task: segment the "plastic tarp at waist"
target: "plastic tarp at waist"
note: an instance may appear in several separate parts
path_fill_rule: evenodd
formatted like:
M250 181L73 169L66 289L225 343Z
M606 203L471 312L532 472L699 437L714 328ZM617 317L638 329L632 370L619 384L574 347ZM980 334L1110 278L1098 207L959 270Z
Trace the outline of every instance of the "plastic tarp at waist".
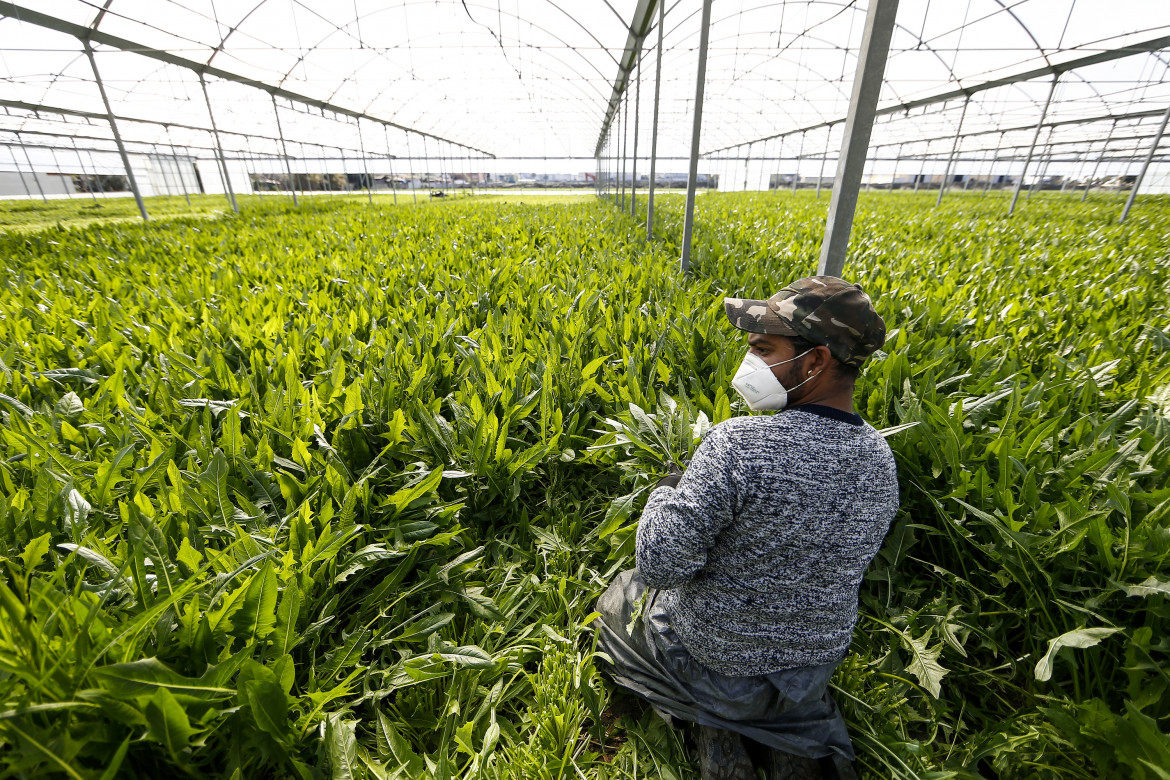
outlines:
M669 617L659 602L660 591L647 587L635 568L620 573L596 604L600 616L594 624L599 633L598 648L613 661L609 671L615 682L646 699L657 709L673 717L711 727L736 732L763 745L792 754L816 759L831 757L841 777L855 777L850 763L855 756L845 723L827 688L837 663L788 669L761 676L733 677L709 670L692 657L670 626ZM644 595L639 615L635 606Z

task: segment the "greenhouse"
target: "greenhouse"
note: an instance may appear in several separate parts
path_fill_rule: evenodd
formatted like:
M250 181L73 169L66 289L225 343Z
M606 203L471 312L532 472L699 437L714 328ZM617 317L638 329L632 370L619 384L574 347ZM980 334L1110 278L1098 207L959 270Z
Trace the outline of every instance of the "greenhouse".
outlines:
M396 0L25 0L0 3L0 559L0 776L18 778L852 778L1168 778L1170 770L1170 7L1162 0Z

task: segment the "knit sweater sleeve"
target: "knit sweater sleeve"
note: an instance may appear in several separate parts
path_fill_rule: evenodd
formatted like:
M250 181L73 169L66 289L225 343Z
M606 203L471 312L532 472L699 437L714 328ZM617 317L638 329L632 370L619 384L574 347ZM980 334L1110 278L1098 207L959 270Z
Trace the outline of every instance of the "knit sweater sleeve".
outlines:
M708 551L721 531L732 523L739 497L742 475L725 426L715 426L701 443L677 488L665 486L652 490L636 532L636 559L639 571L647 585L662 589L678 587L688 582L706 564Z

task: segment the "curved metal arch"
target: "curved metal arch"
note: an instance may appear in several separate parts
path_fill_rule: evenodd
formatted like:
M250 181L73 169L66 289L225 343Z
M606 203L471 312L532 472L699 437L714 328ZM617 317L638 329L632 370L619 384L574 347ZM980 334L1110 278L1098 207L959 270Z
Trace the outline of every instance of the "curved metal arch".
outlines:
M1046 66L1052 68L1052 63L1029 28L1016 15L1013 9L1008 7L1003 0L991 0L999 5L1003 12L1007 13L1021 28L1033 43L1036 47L1037 51L1044 60Z
M896 23L895 27L904 31L916 40L940 62L946 70L952 83L966 94L966 90L962 80L955 72L952 66L947 64L941 53L918 35L904 25ZM1039 55L1050 69L1054 66L1033 34L1011 9L1004 6L1003 0L994 0L1002 10L995 13L1006 12L1014 22L1018 25L1034 44ZM784 6L800 4L810 5L814 0L780 0L753 7L753 11L775 6ZM807 37L808 32L836 17L836 15L808 28L793 39L796 40ZM883 80L884 85L891 89L898 102L904 102L894 83L888 80ZM849 10L860 13L853 3L842 3L842 12ZM746 70L741 76L749 73L775 58L769 59ZM1038 107L1040 103L1030 96L1027 96ZM730 19L735 15L730 14L719 21ZM847 53L847 47L836 47ZM982 18L991 18L995 14L990 14ZM731 80L736 82L740 75ZM830 40L825 42L835 46ZM1108 105L1103 102L1103 106L1108 109ZM824 80L832 84L831 79Z
M331 37L339 33L353 35L348 29L351 24L356 24L361 20L370 18L376 14L397 9L387 8L379 9L374 12L357 17L351 22L340 24L321 15L312 9L305 8L334 28L315 44L307 47L300 52L294 63L277 83L278 88L283 89L285 83L291 76L297 65L301 64L307 55ZM225 45L230 37L237 32L245 32L241 30L245 22L258 10L266 4L269 0L260 0L237 21L233 24L229 24L228 32L221 38L218 45L209 48L207 43L187 38L173 31L158 28L153 25L148 26L162 33L176 37L182 40L188 40L198 46L211 49L212 54L204 63L205 67L210 67L213 60L219 53L226 50ZM552 0L546 0L547 4L565 16L600 46L612 60L613 56L608 47L601 43L582 22ZM577 51L576 47L572 46L560 36L553 33L540 25L535 25L530 21L510 11L502 11L504 15L535 28L548 35L569 50ZM332 96L337 94L341 87L360 70L368 66L370 62L366 62L339 80L338 85L334 89L328 102L332 102ZM589 79L578 69L558 57L552 57L571 71L577 78L570 81L583 81L590 83ZM106 6L91 24L89 29L96 29L97 24L113 4L113 0L107 0ZM578 56L592 68L604 80L604 74L587 58L578 52ZM373 105L385 94L386 89L376 95L368 105ZM478 3L473 3L474 7L487 11L498 11ZM398 8L407 9L412 3L405 0ZM562 76L554 70L545 67L546 72ZM504 36L519 43L523 43L523 39ZM373 49L378 55L384 57L384 52L379 49ZM431 0L417 0L416 5L420 5ZM223 23L216 19L206 18L210 21L214 21L217 25ZM398 64L386 58L386 62L393 65ZM126 93L131 93L135 89L131 87ZM254 38L259 42L263 42L262 38ZM473 18L471 21L482 25ZM444 0L453 3L457 0ZM602 94L601 99L605 100Z
M222 52L227 41L249 17L267 3L267 0L258 0L260 1L235 24L229 27L228 33L222 37L219 44L213 48L211 56L208 59L206 64L210 66L217 55Z
M86 56L80 52L70 60L62 71L53 75L49 83L41 93L38 102L44 103L49 96L49 92L58 81L65 75L64 71ZM92 79L88 79L77 78L77 83L83 83L90 84L94 83Z
M506 11L501 11L502 15L524 22L546 34L569 49L576 51L568 42L539 25L534 25L516 14ZM306 47L306 51L310 52L319 47L335 34L340 33L351 35L347 29L351 23L347 23L343 26L338 26L333 21L326 20L336 28L320 39L316 44ZM417 0L416 5L420 5L425 2L431 4L442 2L453 5L460 0ZM361 19L369 19L380 13L384 13L397 9L389 8L383 8L368 14L363 15ZM579 54L581 58L593 68L601 78L605 78L604 74L583 55ZM281 86L292 74L291 68L280 81ZM495 10L477 3L469 3L475 7L487 10ZM582 79L586 78L580 71L574 68L573 71ZM405 9L412 3L404 1L399 8ZM297 63L303 61L306 55L302 53L297 59ZM545 0L551 5L558 7L549 0ZM381 51L381 49L374 49L374 51ZM355 17L354 24L358 21ZM518 38L513 40L521 41Z
M775 95L769 95L760 89L752 89L741 84L737 89L750 92L764 102L777 99ZM822 121L828 121L827 115L816 107L815 102L809 101L805 104L810 107L810 112ZM785 87L789 88L791 94L795 95L797 94L791 86L785 82L769 78L767 82L773 82L778 83ZM730 146L735 147L753 143L758 143L761 139L757 137L749 141L745 141L741 143L734 143ZM724 98L733 103L742 103L746 102L735 98ZM792 112L784 112L786 116L790 116ZM789 133L780 133L781 136L791 134ZM798 129L790 132L800 132Z
M587 121L589 122L596 121L596 116L582 107L574 112L580 116L579 121ZM461 121L452 122L448 120L447 125L454 128L463 127L464 123ZM580 104L579 100L572 96L564 96L571 103L575 103ZM471 127L482 127L482 123L476 123L472 122ZM550 126L553 130L553 134L558 136L562 135ZM420 119L427 116L429 112L423 112ZM473 133L469 135L476 135L478 138L478 134Z
M583 85L579 83L591 84L591 82L556 55L546 53L545 57L562 64L571 71L575 78L564 78L564 75L541 63L531 63L546 72L554 74L562 81L570 81L579 89L583 90ZM412 39L418 41L423 41L432 39L440 40L450 32L438 31L432 34ZM379 91L366 105L366 112L391 88L393 84L388 84L386 89ZM347 79L351 79L361 70L369 66L375 60L369 60L357 69L356 67ZM504 41L523 43L521 39L502 36ZM598 99L604 99L604 95L597 89L597 95ZM582 96L586 99L590 99L587 93Z
M595 121L596 117L583 108L579 108L574 112L580 115L581 120L590 121ZM453 122L448 121L448 126L455 127L463 127L465 122L461 121ZM564 96L563 99L575 104L580 104L579 100L572 96ZM474 128L482 127L482 123L473 122L469 118L468 122L472 122L470 126ZM419 118L422 119L428 116L429 112L423 111ZM550 125L554 135L560 136L556 129ZM479 137L474 131L471 135ZM464 118L460 116L460 121Z
M578 121L591 122L596 121L596 116L584 108L578 108L572 113L579 116ZM571 104L581 104L580 100L574 96L570 95L565 95L561 96L553 96L567 101ZM454 122L447 120L447 126L455 128L459 127L463 127L463 122ZM482 123L474 123L471 127L482 127ZM421 120L428 115L428 112L423 112L420 117ZM473 136L480 137L478 134L472 133ZM558 133L554 130L554 134L561 135Z
M839 46L826 39L808 35L811 31L833 19L847 11L852 11L856 13L865 13L857 8L855 3L842 3L840 12L807 28L799 34L794 36L793 40L811 38L825 42L848 55L850 49L846 46ZM895 23L895 29L900 29L906 32L939 61L950 76L950 81L961 85L961 81L956 75L952 66L948 65L940 53L926 41L904 25ZM751 10L763 10L771 7L780 6L785 7L798 4L811 5L814 0L779 0L779 2L770 2L757 6ZM888 86L900 101L900 94L890 81L883 79L883 85ZM762 65L775 59L779 54L747 70L741 75L746 75ZM785 52L790 47L787 45L778 51ZM820 4L826 4L819 0L815 0ZM733 84L739 77L732 79ZM724 19L731 19L730 15Z
M809 36L810 32L836 18L841 14L850 11L857 13L862 13L854 3L843 0L839 0L835 4L841 8L839 12L806 28L799 34L794 36L793 41L812 37L827 44L846 54L850 51L847 46L842 47L827 39L816 36ZM950 76L952 83L960 83L951 66L947 65L941 54L915 33L902 25L895 25L916 40L938 59ZM779 0L779 2L768 2L753 7L751 11L760 11L773 7L780 6L784 7L797 4L811 5L814 0L796 0L792 3L788 0ZM779 59L791 46L782 47L780 52L753 66L731 80L733 84L743 77L768 63ZM800 61L794 61L797 66L806 69L820 77L826 83L835 84L837 80L827 78L822 74L813 69L809 68ZM698 11L694 11L674 26L675 31ZM726 15L711 26L732 19L739 13ZM893 91L896 98L901 99L900 95L890 81L884 81ZM848 99L847 95L841 87L836 86L838 94ZM739 37L730 35L718 40L725 40L732 37ZM817 111L819 116L824 120L824 115ZM800 131L794 128L792 132ZM733 144L738 146L743 144Z

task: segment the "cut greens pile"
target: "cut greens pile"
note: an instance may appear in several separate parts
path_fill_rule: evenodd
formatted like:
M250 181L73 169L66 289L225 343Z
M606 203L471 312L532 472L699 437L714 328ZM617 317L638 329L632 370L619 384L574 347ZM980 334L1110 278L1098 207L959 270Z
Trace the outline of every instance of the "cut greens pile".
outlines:
M657 241L644 243L638 224L605 202L538 205L463 202L404 208L348 201L248 202L240 215L26 231L0 236L6 280L0 310L0 771L5 776L448 778L693 777L685 745L650 713L616 716L594 666L591 606L615 573L633 565L633 531L648 483L689 456L705 428L745 410L728 384L745 346L722 312L723 294L762 296L813 270L825 202L789 195L705 195L699 202L694 276L676 275L679 200L662 198ZM848 275L871 292L890 329L887 347L863 369L857 410L889 436L899 464L903 507L861 589L862 619L833 685L868 777L1165 778L1170 762L1167 594L1170 590L1170 200L1144 198L1125 226L1115 225L1116 202L1038 196L1008 220L1001 197L955 196L937 210L932 199L885 193L861 199Z

